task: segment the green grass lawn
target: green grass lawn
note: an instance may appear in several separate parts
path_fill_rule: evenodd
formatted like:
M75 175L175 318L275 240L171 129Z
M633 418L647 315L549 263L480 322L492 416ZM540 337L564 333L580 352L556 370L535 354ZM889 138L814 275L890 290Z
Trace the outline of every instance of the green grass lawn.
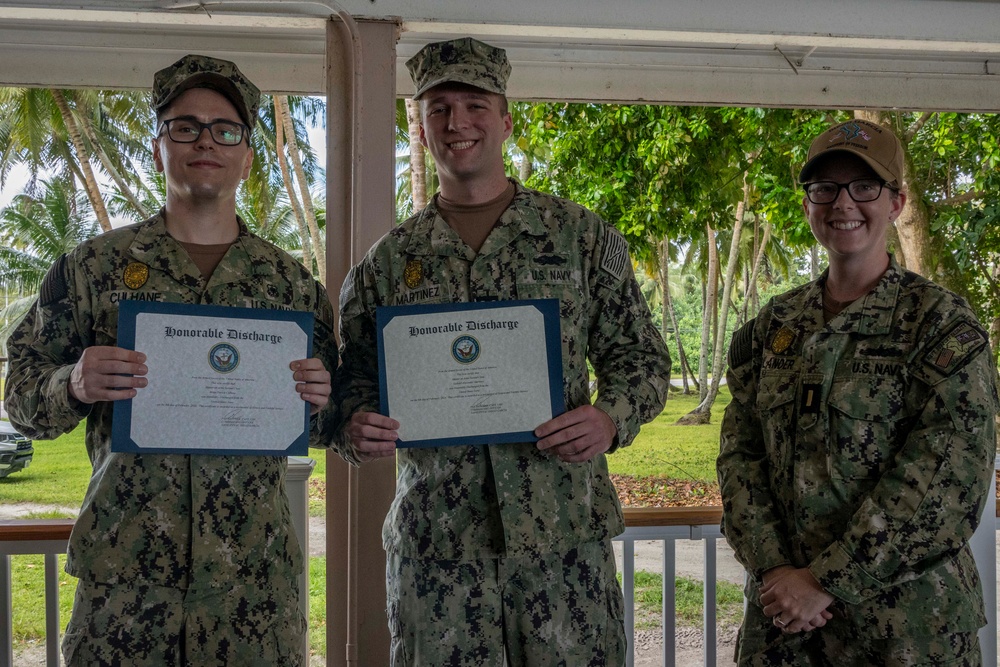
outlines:
M663 601L663 578L661 574L638 571L634 574L635 622L636 629L648 629L660 627ZM682 577L675 577L675 601L676 619L678 624L701 628L704 624L703 610L704 592L704 584L700 581ZM743 615L743 600L742 587L726 581L718 581L716 589L716 622L731 625L740 623ZM617 573L618 582L622 582L622 574Z
M91 474L91 465L86 452L84 423L74 430L53 441L34 441L34 455L31 463L27 469L0 479L0 503L28 502L41 503L77 508L81 505ZM58 517L52 515L33 518L67 518L72 515L63 514Z
M671 394L662 413L653 421L643 426L640 433L629 447L622 448L608 457L610 473L631 475L637 477L667 477L712 482L716 481L715 461L718 454L720 426L723 410L732 398L724 385L713 407L711 424L700 426L685 426L675 425L677 420L695 408L699 402L697 396L685 396L678 394Z
M716 480L714 463L718 449L719 425L724 407L731 398L724 386L713 409L713 423L705 426L677 426L675 422L698 405L697 397L672 394L663 413L651 423L644 426L632 445L608 457L611 473L646 477L653 476L708 481ZM35 441L35 456L28 469L0 480L0 503L30 502L79 508L92 472L84 441L84 427L82 423L77 429L53 441ZM44 569L42 556L15 556L11 558L14 609L13 618L15 643L41 641L45 632L44 603ZM315 653L325 655L325 574L326 558L312 557L310 563L310 646ZM638 627L651 627L659 622L662 594L662 577L639 571L636 575L636 598ZM686 624L701 625L701 583L677 578L678 621ZM718 583L719 620L735 619L741 611L742 597L739 588L723 582ZM65 558L60 556L60 618L63 628L68 620L76 581L62 571ZM313 449L308 454L317 462L311 479L326 481L326 452ZM310 499L310 516L323 516L325 501L319 497ZM41 512L29 518L65 518L73 515L60 512Z
M12 611L13 636L15 645L29 641L39 641L45 638L45 610L44 557L40 555L11 555ZM59 605L60 623L63 630L68 621L77 580L64 572L65 556L58 556Z

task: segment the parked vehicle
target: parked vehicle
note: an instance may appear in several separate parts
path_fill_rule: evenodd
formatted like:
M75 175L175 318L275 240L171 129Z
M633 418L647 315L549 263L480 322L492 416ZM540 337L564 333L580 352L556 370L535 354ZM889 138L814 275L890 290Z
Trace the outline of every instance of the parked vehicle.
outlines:
M31 440L21 434L7 421L0 420L0 478L24 469L29 465L33 457L33 445Z

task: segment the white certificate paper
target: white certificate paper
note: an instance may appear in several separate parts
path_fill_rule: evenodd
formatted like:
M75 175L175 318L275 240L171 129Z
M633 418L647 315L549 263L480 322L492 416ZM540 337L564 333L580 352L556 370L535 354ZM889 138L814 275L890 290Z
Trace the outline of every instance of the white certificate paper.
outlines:
M309 407L296 392L290 362L311 356L313 313L150 302L123 301L119 310L119 346L145 353L148 384L133 398L114 403L112 452L239 455L306 455L308 447Z
M564 411L558 299L385 307L377 309L381 412L400 422L398 447L419 447L537 441L532 430Z

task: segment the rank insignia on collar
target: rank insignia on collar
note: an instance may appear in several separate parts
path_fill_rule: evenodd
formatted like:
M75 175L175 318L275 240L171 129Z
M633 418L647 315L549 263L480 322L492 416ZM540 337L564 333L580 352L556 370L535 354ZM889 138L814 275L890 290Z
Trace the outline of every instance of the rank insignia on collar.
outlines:
M782 354L790 347L795 338L795 333L790 329L783 326L775 335L771 343L771 351L776 354Z
M147 265L137 262L130 262L124 270L123 275L123 279L126 286L133 290L142 287L148 279L149 275L149 270Z
M407 287L414 288L418 286L423 279L423 271L422 262L419 260L412 260L406 263L404 271L404 280Z

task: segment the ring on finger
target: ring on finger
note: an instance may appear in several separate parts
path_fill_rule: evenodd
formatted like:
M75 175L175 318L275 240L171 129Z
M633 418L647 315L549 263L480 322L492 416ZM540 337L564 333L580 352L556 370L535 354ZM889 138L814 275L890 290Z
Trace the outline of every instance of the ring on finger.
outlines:
M780 616L775 616L774 618L774 622L780 626L784 628L787 624L787 622L783 621Z

